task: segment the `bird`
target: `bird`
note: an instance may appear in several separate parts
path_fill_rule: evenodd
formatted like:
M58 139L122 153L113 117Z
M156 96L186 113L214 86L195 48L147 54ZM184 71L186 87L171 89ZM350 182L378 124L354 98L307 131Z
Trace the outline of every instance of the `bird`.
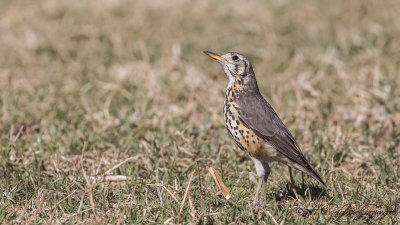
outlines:
M294 184L291 167L296 169L310 176L326 189L326 185L316 170L305 157L295 139L291 133L281 120L273 108L264 98L259 90L255 74L251 62L246 57L239 53L235 52L231 52L221 55L208 51L202 51L207 55L218 62L222 67L229 81L225 94L223 110L223 117L228 132L240 149L247 152L254 164L258 178L259 177L254 197L253 204L254 205L263 203L263 198L259 197L260 192L265 193L265 184L270 174L270 168L269 163L273 162L277 162L288 166L292 184Z

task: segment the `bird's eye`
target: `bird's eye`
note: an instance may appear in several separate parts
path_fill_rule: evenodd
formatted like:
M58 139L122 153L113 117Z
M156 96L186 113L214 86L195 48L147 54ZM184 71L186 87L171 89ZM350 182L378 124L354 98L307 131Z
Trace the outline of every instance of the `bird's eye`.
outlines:
M235 55L233 57L232 55L232 60L236 60L234 61L238 60L239 57Z

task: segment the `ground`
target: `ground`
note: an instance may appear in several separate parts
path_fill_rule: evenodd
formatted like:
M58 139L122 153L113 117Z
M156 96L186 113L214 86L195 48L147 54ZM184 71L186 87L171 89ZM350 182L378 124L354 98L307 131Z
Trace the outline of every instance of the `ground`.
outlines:
M400 87L400 4L398 0L376 1L371 0L305 1L280 0L266 1L215 1L155 0L51 1L3 0L0 4L0 223L140 224L144 223L221 224L260 224L375 223L398 224L400 211ZM225 129L222 117L222 103L227 80L218 64L202 53L203 49L221 53L236 51L245 55L252 61L261 91L297 139L306 156L319 172L329 188L325 191L312 179L295 170L296 187L291 189L287 167L272 163L272 172L267 184L266 203L263 207L251 205L257 178L252 161L237 148ZM221 193L208 169L214 168L232 196L228 202Z

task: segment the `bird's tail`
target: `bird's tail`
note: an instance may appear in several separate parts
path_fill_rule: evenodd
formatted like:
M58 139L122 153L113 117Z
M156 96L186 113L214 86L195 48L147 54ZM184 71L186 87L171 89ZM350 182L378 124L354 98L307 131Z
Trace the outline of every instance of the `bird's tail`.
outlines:
M292 167L301 171L309 175L313 178L326 189L327 187L326 185L319 174L317 172L313 166L308 163L307 168L304 167L297 164L292 165Z

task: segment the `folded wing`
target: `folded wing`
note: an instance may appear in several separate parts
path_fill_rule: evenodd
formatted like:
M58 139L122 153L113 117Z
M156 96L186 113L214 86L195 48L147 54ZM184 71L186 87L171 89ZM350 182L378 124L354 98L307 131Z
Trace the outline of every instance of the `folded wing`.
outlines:
M245 95L238 98L238 103L240 107L241 111L239 115L239 118L244 125L253 130L258 136L271 145L279 152L301 168L296 168L308 174L317 180L322 186L326 187L326 186L319 175L304 156L301 151L296 141L288 129L283 123L269 103L260 95Z

